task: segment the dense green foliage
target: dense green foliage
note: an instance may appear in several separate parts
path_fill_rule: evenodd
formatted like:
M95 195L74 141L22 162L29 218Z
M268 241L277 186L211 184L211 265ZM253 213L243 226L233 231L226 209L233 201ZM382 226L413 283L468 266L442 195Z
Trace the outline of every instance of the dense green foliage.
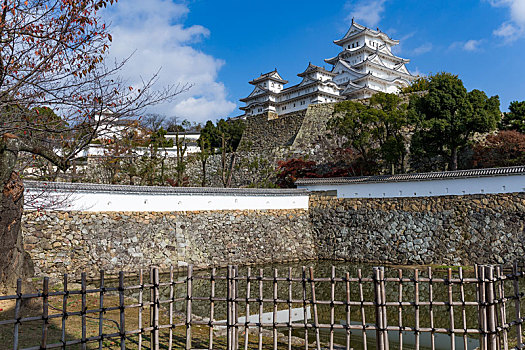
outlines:
M207 147L209 146L215 152L221 152L223 149L227 152L235 152L240 142L245 126L243 120L231 120L219 119L215 125L212 121L207 121L204 127L201 129L198 144Z
M467 91L462 82L457 76L449 73L440 73L432 76L418 79L403 92L410 93L408 105L400 96L394 94L378 93L371 98L368 106L352 101L345 101L337 104L333 113L334 117L329 123L329 128L333 133L345 137L345 144L353 158L350 163L358 160L366 173L389 173L404 172L408 169L413 171L454 170L461 166L480 166L481 162L474 164L472 157L475 136L496 130L501 117L499 96L488 97L483 91L477 90ZM519 131L525 121L525 103L512 102L510 109L501 125L506 128ZM470 157L461 164L459 157Z
M448 164L448 170L456 170L458 166L458 153L462 147L466 146L474 134L487 132L495 130L501 115L499 108L499 97L495 96L488 98L484 92L477 90L468 92L459 78L455 75L448 73L439 73L429 78L428 93L420 96L414 95L410 102L411 115L416 130L412 140L411 151L413 160L426 159L428 163L439 157Z
M504 130L514 130L525 134L525 101L517 102L519 101L514 101L510 103L509 112L505 114L500 124L500 128Z
M427 77L419 77L419 78L413 81L411 85L407 87L402 90L403 93L410 93L427 91L429 87L429 83L430 79Z
M239 119L235 120L230 120L220 119L214 124L209 120L200 131L200 137L197 142L200 149L198 156L202 166L202 181L203 187L206 182L206 162L210 154L221 154L221 165L220 174L224 187L230 187L235 165L236 154L235 153L242 137L245 126L243 121Z
M400 97L394 94L378 93L371 98L368 106L352 101L345 101L336 105L334 109L334 117L329 124L330 129L337 134L347 138L346 146L356 150L359 158L369 169L379 166L391 172L404 171L404 160L406 156L406 138L402 130L407 126L407 105L403 103Z

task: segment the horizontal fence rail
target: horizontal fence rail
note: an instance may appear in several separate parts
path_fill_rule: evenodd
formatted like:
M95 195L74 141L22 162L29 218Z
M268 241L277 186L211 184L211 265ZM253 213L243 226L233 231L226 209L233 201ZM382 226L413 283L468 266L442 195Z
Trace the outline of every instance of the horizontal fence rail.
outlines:
M41 289L33 293L23 293L21 279L17 283L16 295L0 296L1 305L7 305L0 315L0 338L3 348L26 349L78 348L83 349L105 348L138 349L275 349L436 349L523 349L523 266L517 263L510 267L481 265L468 270L462 268L434 269L399 269L376 267L365 273L359 268L353 274L332 268L321 277L311 268L264 271L232 266L228 268L194 272L190 265L185 273L175 273L173 269L163 274L157 267L139 271L137 275L127 276L122 272L112 278L101 271L98 279L88 281L84 272L74 284L65 274L63 280L51 284L49 278L43 278Z

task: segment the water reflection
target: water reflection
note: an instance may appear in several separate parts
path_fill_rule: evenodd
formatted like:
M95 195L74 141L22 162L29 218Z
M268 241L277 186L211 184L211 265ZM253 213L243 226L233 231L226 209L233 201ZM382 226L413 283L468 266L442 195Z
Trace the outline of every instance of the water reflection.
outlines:
M314 262L271 265L251 267L251 276L273 277L276 268L278 277L288 277L290 270L293 278L301 278L303 265L314 267L315 278L330 278L333 266L335 266L335 276L342 279L348 271L351 278L357 277L360 268L363 277L371 278L373 269L371 265L334 261L318 261ZM448 306L424 305L419 307L419 327L450 329L452 321L455 329L478 328L478 308L474 305L456 306L452 308L453 317ZM309 301L312 296L312 289L309 282L293 281L278 281L277 286L277 299L287 300L291 299L303 300L304 294ZM246 279L237 282L237 294L239 298L246 298L248 291L251 298L274 299L274 288L273 281L251 281L249 288ZM387 302L413 302L416 298L416 284L413 280L401 283L385 281ZM387 321L389 326L404 326L413 327L416 323L416 307L412 305L404 306L387 306ZM315 294L318 301L331 301L333 288L334 300L345 301L347 297L347 282L333 282L327 281L315 282ZM332 320L337 324L345 324L347 317L346 305L331 305L327 303L316 307L320 324L330 324ZM374 301L374 283L364 281L360 290L358 282L349 282L350 301ZM363 310L358 306L350 307L350 321L352 325L375 324L375 306L364 306ZM464 286L462 291L458 285L452 285L452 297L454 301L476 302L476 285L472 283ZM210 297L211 280L194 279L193 284L193 297ZM436 281L432 286L433 302L447 302L449 298L449 286ZM204 318L210 317L210 300L201 300L192 302L192 313ZM414 268L386 268L385 277L399 277L410 278L414 276ZM264 312L273 312L273 302L249 302L250 315L257 314L261 308ZM436 349L451 349L451 337L446 334L435 334ZM351 330L351 346L356 349L363 348L364 337L362 330ZM214 320L222 320L226 318L226 301L215 302L214 313ZM225 279L215 279L215 297L226 298L227 288ZM404 349L414 348L415 334L405 330L402 334ZM429 282L419 283L419 301L428 301L430 296ZM420 348L431 348L431 333L420 333ZM341 345L346 344L346 330L334 330L334 341ZM391 349L398 349L399 333L391 331L388 335ZM174 297L186 297L186 284L181 284L174 287ZM375 348L375 331L368 330L365 335L370 349ZM466 340L468 349L474 349L480 345L476 336L469 336ZM279 310L305 306L301 303L291 303L284 302L277 305ZM433 278L446 278L447 269L434 269ZM247 303L243 301L238 303L239 316L245 316ZM455 337L456 348L464 349L464 340L461 334ZM175 304L175 310L185 312L185 301L181 301ZM321 340L326 343L329 339L329 330L321 330ZM170 296L169 287L163 287L162 293L164 300ZM512 286L508 284L503 287L506 295L513 294ZM246 276L248 267L239 267L238 276ZM204 270L194 273L200 276L210 276L210 270ZM304 330L294 330L293 335L304 338ZM508 303L507 315L513 315L514 305ZM473 277L473 270L466 270L463 277ZM314 331L309 331L309 343L315 340ZM226 269L217 269L216 274L226 276ZM424 269L419 275L426 278L427 274ZM175 278L183 280L184 274ZM166 276L162 276L161 281L167 281ZM453 278L458 277L456 270Z

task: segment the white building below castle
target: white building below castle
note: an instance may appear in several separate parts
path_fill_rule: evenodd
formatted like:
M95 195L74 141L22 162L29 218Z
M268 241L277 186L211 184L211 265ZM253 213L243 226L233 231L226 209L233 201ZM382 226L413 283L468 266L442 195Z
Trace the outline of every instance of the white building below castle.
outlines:
M249 96L240 100L247 105L241 108L247 116L270 112L270 113L283 114L305 109L311 104L317 104L335 102L350 99L357 99L370 98L375 92L397 93L403 88L408 86L416 77L411 74L405 66L410 61L396 56L392 53L392 47L399 44L399 40L393 40L385 33L365 27L352 21L351 27L342 39L333 42L343 49L337 56L324 61L332 66L330 72L322 67L309 64L305 71L297 75L303 79L299 84L285 88L288 82L281 77L277 70L264 74L249 82L256 87Z

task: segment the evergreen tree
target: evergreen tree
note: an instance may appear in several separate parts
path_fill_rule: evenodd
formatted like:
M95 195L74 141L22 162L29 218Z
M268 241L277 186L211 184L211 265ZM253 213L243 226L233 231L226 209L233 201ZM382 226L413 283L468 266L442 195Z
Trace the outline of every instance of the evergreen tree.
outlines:
M509 112L505 114L500 124L500 129L507 130L514 130L525 134L525 101L517 102L519 101L514 101L510 103Z
M448 164L448 170L456 170L458 166L458 153L461 148L467 145L472 136L477 132L488 132L495 129L501 115L499 108L499 97L495 96L488 98L484 92L477 90L468 92L458 76L448 73L439 73L429 78L428 93L422 96L412 96L411 103L412 113L416 126L416 131L413 137L411 146L412 162L416 164L423 159L431 160L441 156Z

